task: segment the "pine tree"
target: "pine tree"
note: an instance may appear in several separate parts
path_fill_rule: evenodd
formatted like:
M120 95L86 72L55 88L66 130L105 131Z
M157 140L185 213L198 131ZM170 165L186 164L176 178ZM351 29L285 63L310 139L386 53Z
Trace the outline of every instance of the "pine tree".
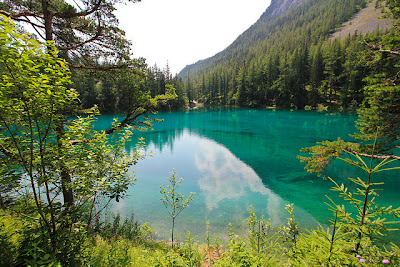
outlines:
M324 171L327 165L335 159L345 153L372 158L381 159L400 159L400 155L397 155L400 144L400 87L399 83L400 49L400 32L399 25L400 13L396 12L400 9L400 1L390 1L390 7L393 12L393 16L397 19L396 23L392 29L382 35L372 39L366 39L365 43L368 49L363 54L363 58L372 70L366 80L369 84L364 88L365 100L362 107L358 109L359 118L356 124L359 131L353 135L357 142L345 142L341 139L334 141L325 141L316 146L303 149L302 151L310 154L310 157L299 157L301 161L307 163L306 168L312 172L319 172Z

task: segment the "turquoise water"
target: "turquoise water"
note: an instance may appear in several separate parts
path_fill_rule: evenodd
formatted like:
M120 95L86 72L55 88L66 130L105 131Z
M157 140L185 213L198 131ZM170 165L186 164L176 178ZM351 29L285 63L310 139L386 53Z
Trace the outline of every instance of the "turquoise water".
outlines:
M337 193L329 191L333 183L306 172L297 158L301 148L311 146L321 140L335 140L339 137L350 141L349 133L357 132L354 123L356 116L347 114L320 113L311 111L256 110L240 109L199 109L201 110L161 113L154 116L165 120L153 126L155 130L137 134L145 138L147 152L152 154L134 166L137 183L129 189L129 196L118 203L114 204L112 211L127 215L133 212L140 222L148 222L156 231L159 238L168 239L172 220L160 200L160 185L166 185L169 173L174 169L183 180L180 190L186 197L192 192L196 193L192 202L177 218L177 236L183 241L188 230L199 240L205 240L206 221L210 222L212 234L217 232L223 240L227 233L227 224L231 222L238 233L252 205L259 216L264 215L276 226L286 223L287 213L284 208L287 204L294 203L296 220L300 222L300 228L305 229L315 227L319 224L328 225L333 216L324 202L328 201L326 195L336 200ZM391 172L390 175L385 174L385 190L381 194L381 205L399 204L399 193L400 187L396 181L399 172ZM339 183L347 183L347 177L361 176L364 174L339 162L331 165L327 173ZM113 116L105 115L100 118L98 127L105 128L111 124ZM127 149L135 147L133 142Z

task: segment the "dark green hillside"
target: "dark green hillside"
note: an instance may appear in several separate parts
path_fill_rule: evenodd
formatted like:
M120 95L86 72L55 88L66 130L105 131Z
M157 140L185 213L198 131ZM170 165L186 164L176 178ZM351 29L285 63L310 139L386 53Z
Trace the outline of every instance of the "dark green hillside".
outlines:
M179 76L187 79L186 86L189 98L208 104L235 105L249 107L278 106L286 108L296 108L301 109L308 105L313 108L319 104L338 105L345 107L353 106L361 101L363 97L361 91L363 85L362 80L365 75L363 66L356 64L357 58L354 52L364 49L361 36L352 36L346 41L327 41L332 34L339 29L344 22L348 21L367 4L367 0L275 0L255 24L240 36L225 50L210 58L198 62L183 69Z

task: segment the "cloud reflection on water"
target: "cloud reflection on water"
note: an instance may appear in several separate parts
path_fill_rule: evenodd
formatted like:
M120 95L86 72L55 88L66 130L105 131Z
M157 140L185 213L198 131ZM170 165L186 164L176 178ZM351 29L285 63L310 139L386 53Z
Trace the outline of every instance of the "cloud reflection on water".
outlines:
M128 198L122 200L114 205L115 210L127 215L134 206L135 215L143 221L147 221L160 232L161 236L167 238L169 231L169 219L165 210L159 200L159 185L166 183L166 177L171 170L171 166L175 167L179 177L185 178L179 190L187 195L191 192L197 192L195 197L178 221L180 225L176 232L184 236L187 230L201 236L206 221L210 222L215 231L219 234L225 232L227 223L231 223L237 227L243 226L243 222L247 218L250 205L254 205L257 216L264 215L265 219L270 218L274 226L285 224L288 215L283 208L290 203L280 195L281 191L276 192L265 186L261 179L252 167L248 165L237 157L225 146L194 131L184 130L180 132L174 132L173 138L168 138L171 142L164 146L151 142L145 151L154 150L153 156L142 161L136 168L139 181L131 190ZM296 221L315 221L310 214L296 205L295 210ZM264 168L268 168L267 161Z
M251 198L251 195L256 194L262 195L266 202L265 210L268 214L274 224L278 224L283 221L282 210L287 203L270 189L265 187L257 173L248 165L241 161L226 148L215 142L204 138L197 142L199 149L195 155L195 164L198 170L202 174L198 182L200 188L205 197L205 204L208 212L218 208L219 203L225 200L229 200L240 201L241 198Z

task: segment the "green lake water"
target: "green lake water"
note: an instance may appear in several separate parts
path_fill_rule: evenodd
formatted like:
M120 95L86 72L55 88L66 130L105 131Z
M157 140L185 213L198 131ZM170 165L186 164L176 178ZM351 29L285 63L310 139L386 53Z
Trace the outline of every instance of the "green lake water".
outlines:
M196 193L189 207L178 216L176 228L178 239L184 240L187 230L199 241L205 240L206 222L210 222L212 235L216 232L223 240L227 235L227 224L232 223L236 232L240 232L251 205L255 208L258 216L265 215L276 226L286 223L287 213L284 208L286 204L294 203L296 219L302 229L314 228L320 224L327 226L333 215L324 202L328 202L326 195L338 201L337 193L330 191L332 183L305 171L304 166L296 157L302 148L314 145L317 141L342 139L351 141L349 134L356 132L354 122L357 116L346 114L303 111L231 109L208 109L204 108L199 110L162 113L153 116L165 120L154 125L154 130L136 134L144 138L147 145L145 151L152 154L134 166L137 183L129 189L129 196L113 205L111 212L129 216L132 212L141 223L148 222L156 231L158 239L169 239L171 220L160 199L160 185L166 185L168 176L173 169L184 179L179 191L187 196L192 192ZM399 172L383 173L375 178L384 180L385 184L378 202L382 205L400 206L400 186L397 180ZM340 183L348 184L347 177L364 177L363 173L340 162L336 162L328 168L328 175ZM99 120L97 127L104 129L111 125L112 115L102 115ZM126 148L133 149L136 141Z

